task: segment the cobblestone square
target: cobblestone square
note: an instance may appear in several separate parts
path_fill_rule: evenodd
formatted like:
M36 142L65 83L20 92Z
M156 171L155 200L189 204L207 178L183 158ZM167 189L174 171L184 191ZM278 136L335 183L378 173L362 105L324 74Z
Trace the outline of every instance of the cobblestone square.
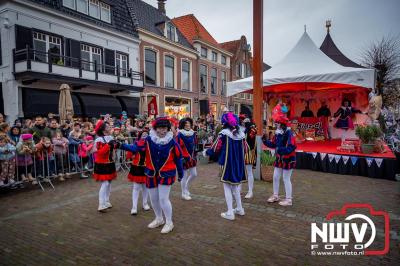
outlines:
M243 200L246 213L245 217L238 217L234 222L223 220L219 215L226 207L223 195L223 188L217 177L218 169L217 164L203 164L198 167L199 176L192 189L193 201L183 201L180 197L180 187L178 183L174 184L172 191L173 216L175 227L174 231L167 235L161 235L158 229L147 229L147 224L153 220L153 213L140 210L138 216L131 216L129 212L131 207L131 185L126 179L126 174L122 172L112 186L111 201L115 207L103 214L97 212L99 184L90 179L84 180L75 179L56 184L54 191L48 187L44 193L38 189L25 190L3 193L0 197L0 265L223 265L399 265L400 260L399 245L400 214L399 209L399 183L356 176L342 176L296 169L293 176L294 206L285 208L278 205L267 205L266 200L272 190L272 183L257 181L255 185L255 197L250 200ZM350 202L371 203L376 209L388 211L390 215L391 231L390 252L385 256L310 256L310 222L321 221L330 210L342 208L343 204ZM244 185L243 193L247 190Z

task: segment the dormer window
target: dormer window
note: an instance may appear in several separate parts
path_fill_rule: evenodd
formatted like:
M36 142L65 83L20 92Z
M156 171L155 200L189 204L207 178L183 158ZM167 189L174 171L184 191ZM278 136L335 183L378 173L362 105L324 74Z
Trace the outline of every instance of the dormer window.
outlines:
M170 40L174 42L178 41L177 40L176 31L176 27L171 23L166 23L166 32L167 36L166 37Z
M110 5L98 0L63 0L62 2L64 7L66 7L72 9L90 16L108 23L111 23L111 9Z

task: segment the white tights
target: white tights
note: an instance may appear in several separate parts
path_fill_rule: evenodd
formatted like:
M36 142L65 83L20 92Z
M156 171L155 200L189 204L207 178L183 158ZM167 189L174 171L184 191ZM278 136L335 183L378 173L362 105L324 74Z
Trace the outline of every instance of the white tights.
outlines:
M101 185L99 192L99 206L104 206L106 202L110 202L110 198L111 186L111 181L103 181L102 180Z
M154 188L148 189L150 195L150 199L152 207L156 216L156 219L161 220L163 219L163 212L166 220L166 223L172 223L172 205L169 199L169 194L171 189L171 185L160 185L156 188Z
M233 213L233 198L234 196L236 203L238 211L239 209L240 211L243 207L242 206L240 193L240 189L239 185L232 185L227 183L223 183L224 190L225 196L226 201L228 210L227 213L228 215L232 215ZM233 197L232 196L233 193Z
M185 171L184 176L181 181L181 187L182 195L187 194L189 194L189 188L190 184L194 181L197 176L197 171L196 167L193 167L186 170Z
M132 209L136 209L137 210L138 199L139 197L140 191L142 191L142 204L143 208L146 204L147 206L148 198L148 191L145 185L145 184L133 182L132 191Z
M280 168L275 167L274 169L273 178L273 194L277 196L278 196L279 193L280 177L283 176L284 185L285 187L286 199L292 199L292 186L290 178L292 174L293 170L294 169L287 170Z
M251 165L246 165L247 176L248 180L248 192L249 192L253 193L254 181L253 170L253 166Z

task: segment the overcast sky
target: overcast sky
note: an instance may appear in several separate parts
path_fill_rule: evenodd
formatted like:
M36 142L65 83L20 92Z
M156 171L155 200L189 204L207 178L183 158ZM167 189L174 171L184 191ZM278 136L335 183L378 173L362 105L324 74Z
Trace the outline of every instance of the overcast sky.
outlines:
M272 66L285 56L288 51L294 46L304 31L304 25L307 25L307 32L319 48L326 34L325 22L328 18L332 20L331 35L336 44L346 56L359 63L361 51L373 41L385 35L391 35L400 36L400 0L264 0L264 61ZM252 45L252 0L167 0L166 5L167 15L171 18L191 13L195 15L217 41L222 42L238 39L244 34ZM157 0L144 0L149 3L157 7Z

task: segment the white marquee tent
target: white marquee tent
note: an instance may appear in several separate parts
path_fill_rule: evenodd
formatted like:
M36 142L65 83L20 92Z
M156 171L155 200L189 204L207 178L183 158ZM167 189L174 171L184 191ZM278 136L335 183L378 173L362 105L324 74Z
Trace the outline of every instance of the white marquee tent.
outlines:
M306 32L304 33L293 49L278 63L268 70L263 73L263 84L264 92L292 92L308 90L342 89L351 88L375 88L375 69L344 67L338 64L323 53L314 43ZM243 92L251 92L253 85L253 77L246 78L227 83L227 95L230 96Z

